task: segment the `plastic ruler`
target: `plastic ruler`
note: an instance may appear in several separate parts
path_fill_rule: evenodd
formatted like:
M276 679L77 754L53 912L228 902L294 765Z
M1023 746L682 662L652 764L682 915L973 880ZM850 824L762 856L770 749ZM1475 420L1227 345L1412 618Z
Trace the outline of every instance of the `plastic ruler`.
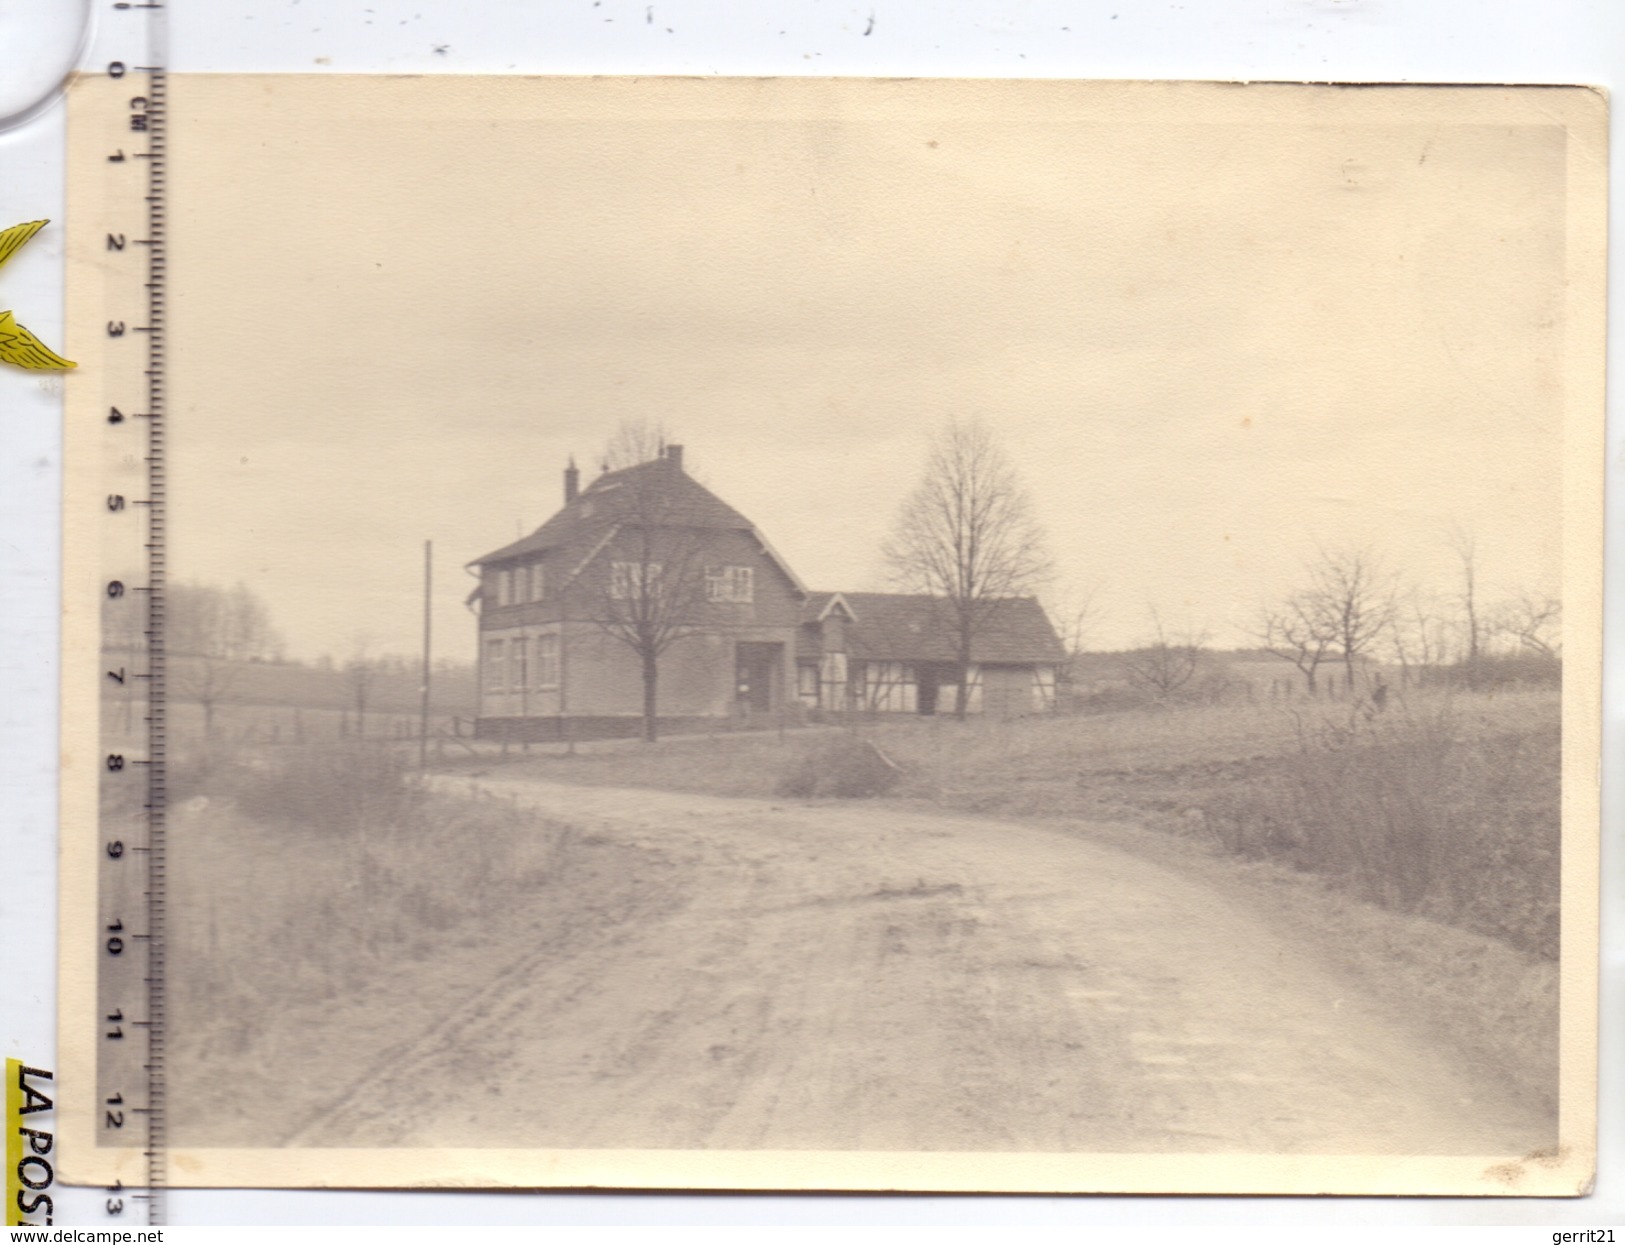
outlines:
M96 952L96 1145L141 1151L140 1182L118 1180L108 1189L107 1214L130 1214L143 1202L149 1224L167 1222L168 1090L165 932L169 897L166 831L167 776L166 563L167 559L166 336L169 131L165 6L157 2L99 0L93 38L73 90L69 142L69 248L98 278L75 283L82 304L69 315L94 342L74 380L95 402L70 404L69 448L92 449L101 484L92 503L69 491L70 507L94 509L99 526L98 574L64 585L70 615L76 594L93 594L101 634L95 674L99 715ZM69 510L67 528L90 519Z

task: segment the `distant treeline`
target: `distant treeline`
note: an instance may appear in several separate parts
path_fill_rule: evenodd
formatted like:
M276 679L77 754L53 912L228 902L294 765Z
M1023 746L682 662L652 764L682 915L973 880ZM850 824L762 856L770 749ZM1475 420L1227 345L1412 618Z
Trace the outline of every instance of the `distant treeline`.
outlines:
M1107 712L1144 708L1152 705L1245 703L1272 700L1384 698L1380 688L1424 687L1484 691L1512 688L1561 687L1562 661L1557 655L1534 653L1483 654L1475 659L1427 665L1357 659L1351 672L1344 669L1339 655L1329 662L1312 692L1292 664L1262 649L1225 650L1170 645L1121 651L1075 654L1068 662L1061 681L1059 708L1076 712Z
M228 705L265 706L342 711L356 709L358 685L357 668L278 661L241 661L176 653L170 655L168 695L176 701ZM367 713L407 715L418 713L421 695L421 671L404 662L381 660L366 665L364 706ZM477 708L476 678L472 664L446 662L436 665L430 686L435 715L474 716Z

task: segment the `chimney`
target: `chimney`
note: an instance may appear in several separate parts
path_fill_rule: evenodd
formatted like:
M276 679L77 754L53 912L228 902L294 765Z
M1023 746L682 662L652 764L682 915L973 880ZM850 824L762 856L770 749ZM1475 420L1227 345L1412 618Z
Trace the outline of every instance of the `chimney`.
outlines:
M564 499L566 504L570 503L577 497L579 490L579 473L572 456L569 460L567 467L564 472Z
M669 444L665 450L665 456L668 462L676 469L681 471L683 467L683 446L679 444Z

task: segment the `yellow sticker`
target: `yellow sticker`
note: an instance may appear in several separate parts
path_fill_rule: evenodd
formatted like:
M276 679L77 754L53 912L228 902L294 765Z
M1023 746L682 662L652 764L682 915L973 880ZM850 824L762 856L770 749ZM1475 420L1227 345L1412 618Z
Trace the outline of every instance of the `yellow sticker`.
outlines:
M75 368L77 364L60 356L46 346L26 328L16 322L12 311L0 311L0 360L26 369L47 370ZM0 231L0 266L4 265L11 256L49 222L44 220L23 223Z

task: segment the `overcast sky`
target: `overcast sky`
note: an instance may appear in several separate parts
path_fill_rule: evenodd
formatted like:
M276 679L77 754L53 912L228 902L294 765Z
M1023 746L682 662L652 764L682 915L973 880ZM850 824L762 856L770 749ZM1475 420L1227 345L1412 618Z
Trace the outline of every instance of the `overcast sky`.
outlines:
M922 85L625 84L237 78L176 83L172 450L174 563L181 577L250 584L266 598L294 656L343 655L363 632L378 650L416 651L424 539L435 541L437 651L473 655L464 564L542 523L561 503L561 469L572 452L588 474L619 419L648 417L669 426L698 478L750 517L813 589L884 588L878 548L936 430L950 416L980 416L993 427L1026 483L1061 570L1049 603L1103 583L1099 647L1127 646L1145 636L1148 606L1238 644L1261 603L1290 590L1315 546L1367 545L1405 576L1446 588L1453 526L1475 532L1489 591L1559 588L1565 139L1560 126L1441 120L1435 93L1411 92L1384 113L1375 94L1325 91L1306 109L1287 92L1088 89L1040 83L936 94Z

